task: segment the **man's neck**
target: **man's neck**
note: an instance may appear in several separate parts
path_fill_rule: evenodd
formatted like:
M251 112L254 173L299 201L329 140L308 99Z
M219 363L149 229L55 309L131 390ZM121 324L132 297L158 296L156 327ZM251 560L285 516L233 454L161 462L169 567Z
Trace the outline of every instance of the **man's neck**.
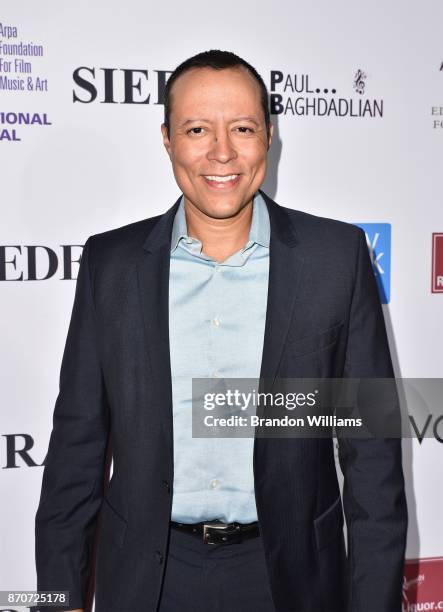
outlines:
M252 200L246 205L233 217L222 219L218 219L212 218L206 215L199 210L185 198L185 210L188 236L196 238L203 244L202 251L207 255L211 257L218 262L222 262L246 245L251 227L253 204Z

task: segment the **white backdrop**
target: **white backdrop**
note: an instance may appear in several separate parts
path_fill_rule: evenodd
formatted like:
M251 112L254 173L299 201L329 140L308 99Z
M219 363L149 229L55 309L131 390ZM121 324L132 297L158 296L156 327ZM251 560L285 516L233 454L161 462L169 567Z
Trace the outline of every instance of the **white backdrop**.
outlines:
M49 441L60 366L71 311L81 248L88 236L165 211L179 195L159 132L164 110L158 102L158 71L171 71L181 60L211 47L232 50L254 65L270 88L272 71L283 72L283 80L274 93L283 96L284 106L299 97L297 109L318 98L352 100L355 115L362 100L382 104L383 116L300 115L290 112L271 116L276 128L265 191L282 205L355 223L391 224L391 254L390 303L383 305L397 377L443 377L443 295L431 292L432 233L443 232L442 196L443 138L443 4L438 0L412 1L392 0L388 3L308 1L269 3L226 0L211 10L206 2L193 0L177 4L108 0L66 2L3 0L0 15L0 161L1 167L0 277L1 503L0 589L35 589L34 546L34 517L39 498L43 463ZM442 445L436 439L403 441L410 521L407 554L409 559L443 556L442 495ZM134 100L150 99L150 104L123 104L123 69L148 71L134 73L134 82L140 81L140 92L133 88ZM74 102L74 95L88 101L91 93L74 83L73 72L81 66L95 70L95 80L85 68L78 73L97 88L97 99L89 103ZM37 246L36 278L46 277L49 248L57 255L58 268L50 278L32 281L32 246ZM104 103L104 73L100 68L114 68L114 103ZM63 252L72 260L72 278L64 279ZM17 124L18 113L29 113L32 125ZM17 91L8 79L23 79L25 89ZM360 69L363 93L356 91L354 80ZM291 92L294 83L312 91ZM39 51L43 54L25 57L26 50Z

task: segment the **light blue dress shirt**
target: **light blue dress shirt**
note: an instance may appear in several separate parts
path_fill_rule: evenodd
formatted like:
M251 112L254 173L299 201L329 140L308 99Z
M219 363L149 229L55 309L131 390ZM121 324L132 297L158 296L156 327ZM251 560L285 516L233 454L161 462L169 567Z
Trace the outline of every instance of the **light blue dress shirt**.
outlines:
M267 205L258 191L253 200L253 208L249 239L245 246L220 264L202 252L202 242L188 236L183 195L173 223L170 260L169 311L169 323L173 408L174 466L172 521L188 523L217 519L227 522L237 521L247 523L257 520L254 489L253 456L254 438L192 438L192 378L220 377L227 378L259 378L263 346L268 288L270 225Z

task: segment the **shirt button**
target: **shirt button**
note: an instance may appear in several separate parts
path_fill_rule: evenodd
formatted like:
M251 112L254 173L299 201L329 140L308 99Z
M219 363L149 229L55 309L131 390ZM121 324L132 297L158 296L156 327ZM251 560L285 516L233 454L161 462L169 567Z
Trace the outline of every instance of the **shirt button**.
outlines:
M219 272L223 272L223 267L221 266L216 266L216 271Z
M217 378L221 377L220 376L220 374L217 370L213 372L212 377Z
M219 481L217 479L213 479L212 481L211 479L210 485L212 489L214 489L219 485Z
M214 318L212 322L214 326L219 327L220 325L220 320L218 318Z
M187 238L186 240L186 244L192 244L193 240L191 238Z

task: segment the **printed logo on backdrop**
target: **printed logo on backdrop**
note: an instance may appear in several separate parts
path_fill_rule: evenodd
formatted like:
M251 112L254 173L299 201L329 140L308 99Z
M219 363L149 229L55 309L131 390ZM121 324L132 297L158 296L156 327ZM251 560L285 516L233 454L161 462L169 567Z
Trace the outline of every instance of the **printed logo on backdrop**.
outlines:
M18 96L24 96L30 103L35 104L35 98L31 99L31 94L38 94L40 103L40 96L48 92L48 79L42 75L40 62L44 54L44 46L31 41L22 39L22 34L19 27L15 24L5 24L0 21L0 89L1 95L10 94L9 98L3 98L3 108L0 114L0 142L21 142L24 131L31 125L33 130L37 126L47 126L52 125L46 113L34 108L26 112L19 112L13 107ZM23 106L22 99L19 107Z
M288 74L273 69L270 74L270 114L352 117L374 117L379 118L383 116L383 100L366 97L367 74L360 68L349 75L349 90L340 95L335 87L311 87L311 74ZM73 103L131 104L156 105L164 104L164 89L172 70L83 66L73 69ZM297 97L293 94L304 94Z
M421 610L443 610L443 584L441 577L443 574L443 557L435 557L410 560L406 560L403 579L402 602L402 612L417 612Z
M271 114L278 115L287 115L325 117L383 118L383 99L379 99L367 97L367 73L359 67L349 77L349 88L344 91L340 91L335 87L325 84L321 88L316 78L309 74L301 74L285 73L279 70L270 70L270 106Z
M431 289L432 293L443 293L443 233L432 233L432 280Z
M130 68L120 68L80 66L73 71L73 79L75 86L73 90L73 103L89 104L95 102L106 104L152 104L157 105L164 104L164 92L167 79L172 72L171 70L154 70Z
M354 87L357 93L363 95L364 93L366 79L366 75L363 71L359 69L357 71L355 75L354 82Z
M387 223L354 223L359 227L364 230L375 277L377 282L381 303L386 304L390 302L391 253L391 224Z
M433 129L439 129L437 128L443 129L443 98L439 104L431 107L431 113L433 124ZM443 78L443 60L439 66L439 75L442 80Z
M15 469L25 467L39 467L44 465L45 459L41 462L36 461L35 455L34 440L33 436L27 433L22 433L18 434L2 434L2 456L1 465L2 469Z
M0 281L41 281L51 279L56 273L59 280L76 280L76 276L81 259L83 245L72 244L74 245L60 245L58 252L53 248L42 245L0 245Z

